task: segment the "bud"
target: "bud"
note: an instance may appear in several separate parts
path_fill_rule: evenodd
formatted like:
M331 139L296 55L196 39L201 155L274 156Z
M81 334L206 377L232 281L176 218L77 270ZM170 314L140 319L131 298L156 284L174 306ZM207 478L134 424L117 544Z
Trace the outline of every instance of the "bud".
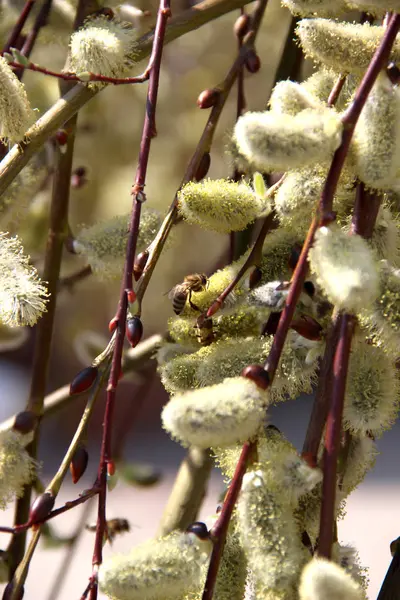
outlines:
M142 275L144 269L147 263L148 258L149 254L148 250L144 250L144 251L138 254L135 261L133 269L133 273L135 281L138 281Z
M102 279L112 279L120 276L124 263L129 232L129 226L130 214L120 215L80 230L74 243L74 249L76 253L84 255L92 268L93 272ZM143 205L141 213L141 220L137 243L138 253L146 249L153 240L161 224L161 219L158 212Z
M201 522L195 522L190 525L189 526L186 530L187 533L192 533L198 537L199 539L204 540L209 539L209 532L207 527L205 523Z
M85 167L77 167L73 172L71 176L71 184L72 188L76 189L80 189L81 188L85 185L87 181L86 172L87 171Z
M110 477L115 475L116 469L115 461L110 459L107 463L107 473Z
M202 157L200 161L195 174L194 175L193 179L197 182L201 181L207 174L209 170L211 161L211 157L209 152L205 152Z
M136 347L140 341L142 337L143 333L143 326L141 321L139 317L135 316L127 319L126 326L126 337L132 348Z
M73 483L75 484L78 482L85 472L87 467L89 456L87 450L84 446L80 445L77 449L74 455L70 464L70 470L72 478Z
M207 109L213 107L218 101L220 95L220 91L215 88L211 89L207 89L201 92L197 100L197 106L201 109Z
M30 433L34 430L36 426L38 421L38 417L31 411L24 411L17 414L14 421L13 428L16 431L22 434L26 434Z
M250 19L249 15L245 14L241 14L237 19L235 22L233 30L236 37L240 40L242 40L248 31L249 29Z
M348 235L333 223L328 227L320 227L315 236L314 245L309 252L310 270L316 275L317 281L330 301L339 308L351 312L356 312L372 305L378 295L379 287L379 280L377 268L370 248L365 240L360 235Z
M253 382L242 377L236 377L225 380L220 384L188 392L174 396L164 408L162 414L163 427L184 446L194 445L204 449L213 446L228 446L237 442L243 442L256 435L265 418L265 409L269 402L268 396L265 392L261 392Z
M308 315L303 314L296 318L292 320L290 327L300 335L306 339L314 341L318 341L322 339L323 328L314 318Z
M181 189L178 195L179 210L185 220L192 224L196 224L204 228L221 233L228 233L232 231L240 231L244 229L262 213L262 201L258 198L249 185L225 180L214 180L208 179L200 183L189 182Z
M299 596L300 600L319 600L323 598L329 598L329 600L362 600L365 596L362 589L352 578L346 571L336 564L323 558L314 557L306 566L302 571L299 588Z
M400 168L400 91L397 86L392 85L386 74L382 72L376 81L366 101L355 129L353 141L353 148L355 155L357 173L360 179L369 187L384 189L390 188L398 176Z
M114 316L110 321L108 325L109 332L112 333L117 329L118 324L119 320L118 317Z
M341 22L320 18L314 19L304 19L299 22L296 32L306 55L312 58L317 62L333 69L337 72L346 72L363 75L367 68L384 35L385 30L384 26L372 26L368 23L358 24ZM398 63L400 59L400 40L396 40L393 45L390 56L391 61Z
M29 522L33 524L38 523L44 521L52 510L54 506L55 502L55 497L50 491L46 491L38 496L31 507L29 515Z
M259 389L266 390L270 385L270 378L268 372L260 365L248 365L241 373L242 377L249 379L255 383Z
M342 124L339 115L329 109L314 110L306 109L294 116L269 112L249 112L238 119L234 132L234 137L240 153L259 170L269 172L300 168L315 163L320 163L329 160L341 142Z
M30 106L24 85L20 82L15 74L4 58L0 56L0 140L12 143L17 142L22 140L33 119L33 112Z
M245 60L245 66L248 71L253 74L258 72L259 71L261 67L261 63L260 58L256 52L252 49L250 49L247 53Z
M128 60L132 58L135 42L135 32L133 28L115 19L110 19L101 15L92 19L88 19L83 27L72 34L70 45L70 69L75 72L82 81L88 81L86 75L90 77L90 73L99 74L109 77L122 77L126 71ZM90 83L90 86L98 88L105 84L97 83Z
M89 390L92 386L97 378L98 374L98 368L94 366L89 366L80 371L74 378L70 385L70 395L73 395L83 393Z
M56 131L55 138L59 146L65 146L68 140L68 134L66 130L64 129L60 129Z

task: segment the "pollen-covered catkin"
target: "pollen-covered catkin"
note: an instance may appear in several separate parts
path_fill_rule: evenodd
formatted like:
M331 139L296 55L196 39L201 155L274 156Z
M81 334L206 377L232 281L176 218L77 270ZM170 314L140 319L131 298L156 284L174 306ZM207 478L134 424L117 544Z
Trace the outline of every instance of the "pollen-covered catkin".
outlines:
M302 86L298 83L288 80L277 82L273 90L269 103L272 112L288 114L289 115L295 115L303 110L313 108L320 108L324 105L314 97Z
M209 540L202 541L192 533L174 532L164 538L149 541L136 547L127 555L117 555L104 562L99 571L99 585L102 592L114 600L174 600L190 592L194 592L202 585L206 572L206 566L212 546Z
M126 71L128 63L133 53L136 33L132 27L115 19L110 19L100 16L86 21L83 27L78 30L71 36L70 47L70 63L69 68L78 74L93 73L115 78L122 77ZM93 87L101 87L105 84L97 82L89 84Z
M189 182L181 189L178 195L179 209L180 213L188 223L198 225L206 229L220 233L228 233L232 231L241 231L262 214L263 205L261 199L257 196L249 185L244 182L238 183L222 179L216 180L207 179L200 182Z
M267 391L260 390L255 383L243 377L226 378L222 383L177 395L172 398L164 408L162 414L162 423L167 432L185 446L193 445L203 448L219 445L223 446L245 441L253 437L259 430L265 419L269 398Z
M80 230L74 243L74 249L76 253L84 255L87 259L94 273L102 279L109 279L120 277L125 258L127 241L129 233L129 223L130 215L119 215ZM139 233L137 243L137 252L141 252L150 244L159 228L161 221L159 213L155 210L144 207L142 211Z
M14 143L22 140L26 131L33 121L33 113L23 84L21 83L4 58L0 56L0 140L6 142Z
M360 342L355 344L350 359L349 370L347 378L345 401L343 417L345 428L360 435L366 435L369 431L374 435L379 435L393 424L398 413L399 407L399 383L392 362L383 349Z
M379 277L376 263L371 250L366 241L360 235L348 235L334 223L328 227L320 227L316 233L313 246L309 253L310 270L316 275L318 283L330 301L339 308L351 312L356 312L367 307L372 306L377 297L379 290Z
M399 0L345 0L349 8L368 13L374 15L378 17L382 17L388 12L400 12L400 4Z
M348 9L344 1L340 0L334 0L331 2L328 0L283 0L282 5L288 8L293 15L305 17L317 14L321 17L329 18L336 17L343 15Z
M33 326L46 310L46 303L48 295L47 290L39 278L36 269L29 264L29 257L24 255L20 240L16 237L11 238L0 232L0 322L13 327L20 326Z
M363 481L366 475L374 466L378 452L374 440L367 436L358 436L350 433L348 453L344 471L340 477L341 484L340 486L342 495L348 495Z
M281 486L274 476L262 470L248 472L243 479L242 489L239 497L237 509L238 526L243 545L248 561L257 584L262 587L265 594L274 592L278 598L291 596L294 591L302 567L307 557L301 543L301 536L294 518L292 510L286 498L286 489Z
M299 596L300 600L363 600L364 596L362 588L357 583L346 571L336 564L323 558L315 557L306 565L302 572L299 589Z
M381 26L372 26L367 23L363 24L346 23L320 18L314 19L304 19L299 22L297 29L297 34L300 40L304 53L326 67L330 67L337 72L343 73L348 72L363 75L381 41L384 34L385 28ZM400 60L400 40L396 40L391 51L390 60L396 63Z
M363 108L355 129L353 141L353 149L355 156L357 173L359 177L367 186L380 189L385 189L391 186L395 180L400 168L400 90L397 86L393 86L386 74L382 72L376 81Z
M239 118L235 126L234 135L239 151L260 170L265 172L282 171L304 167L311 164L329 161L334 152L341 143L342 124L339 115L330 109L323 109L317 110L307 109L293 116L271 112L249 112Z
M32 480L35 468L35 463L24 447L26 443L23 435L18 432L11 430L0 432L0 509L4 509L8 502L15 497L20 497L23 492L24 486Z

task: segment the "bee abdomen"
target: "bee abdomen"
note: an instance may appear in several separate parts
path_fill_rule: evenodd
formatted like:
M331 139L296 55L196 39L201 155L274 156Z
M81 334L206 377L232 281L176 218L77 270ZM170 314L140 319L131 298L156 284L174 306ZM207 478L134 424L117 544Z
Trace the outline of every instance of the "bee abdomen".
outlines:
M180 315L183 310L186 302L187 294L186 292L179 292L174 294L173 300L172 305L173 303L173 309L176 315Z

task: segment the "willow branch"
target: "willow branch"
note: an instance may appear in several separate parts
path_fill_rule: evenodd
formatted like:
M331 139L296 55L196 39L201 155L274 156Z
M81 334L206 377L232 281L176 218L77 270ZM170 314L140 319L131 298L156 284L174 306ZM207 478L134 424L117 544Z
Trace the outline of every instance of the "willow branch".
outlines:
M90 89L89 87L77 84L48 110L26 133L26 140L14 146L0 163L0 195L3 193L30 159L56 131L99 92ZM239 8L253 0L205 0L194 7L183 12L171 20L166 32L165 43L169 43L182 36L223 15ZM138 62L146 58L150 54L154 37L154 30L138 39L136 50L136 57Z
M10 35L3 48L3 52L8 52L11 47L15 47L18 39L27 20L32 9L35 4L36 0L27 0L10 34Z

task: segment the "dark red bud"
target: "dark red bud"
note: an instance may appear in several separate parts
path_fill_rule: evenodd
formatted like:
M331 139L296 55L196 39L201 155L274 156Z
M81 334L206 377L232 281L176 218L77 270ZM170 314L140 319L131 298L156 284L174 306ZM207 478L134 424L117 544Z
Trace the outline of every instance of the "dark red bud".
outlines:
M261 64L260 58L259 57L254 50L249 50L246 57L245 61L245 65L247 69L250 73L256 73L260 70Z
M9 600L11 599L14 585L14 581L10 581L5 588L2 598L2 600ZM14 600L21 600L24 596L24 588L22 585L17 595L14 596Z
M260 365L249 365L243 369L241 375L246 378L252 380L259 388L264 390L268 388L270 384L270 378L268 372Z
M246 14L241 14L237 19L235 23L233 28L235 36L240 40L242 40L244 36L245 36L249 29L250 17Z
M186 530L186 532L195 534L199 539L204 540L209 538L209 532L207 527L205 523L203 522L193 522Z
M49 514L53 508L55 503L55 498L52 493L48 492L44 492L36 498L30 510L29 518L29 522L33 524L44 521Z
M60 146L62 146L66 144L68 139L68 134L66 130L64 129L58 129L55 135L56 140Z
M204 153L200 161L195 174L194 175L194 179L195 181L199 181L203 179L207 174L210 166L211 160L210 154L211 153L208 152Z
M255 267L251 273L249 277L249 286L250 290L254 289L260 282L262 277L262 271L259 267Z
M212 107L216 104L218 100L220 95L220 91L215 88L211 88L202 91L199 95L197 101L197 106L201 109L207 109Z
M87 450L84 446L79 446L76 451L74 455L70 464L70 470L73 482L75 484L78 482L85 472L87 467L88 461L89 456Z
M74 173L80 177L85 177L87 173L87 171L86 167L82 166L78 167L74 170Z
M322 217L320 222L320 226L328 226L333 222L336 220L336 213L332 211L330 212L326 212Z
M108 327L110 333L112 333L116 330L118 323L118 318L116 317L112 317L114 318L110 320Z
M22 411L16 415L13 427L14 430L22 434L27 434L33 431L36 426L38 419L36 415L31 411Z
M307 315L301 315L301 316L293 320L291 324L291 328L293 329L300 335L308 340L317 341L321 340L323 328L314 318Z
M113 460L109 460L107 463L107 473L110 477L114 475L115 474L116 468L115 461Z
M281 314L281 312L272 312L269 317L267 321L263 326L261 331L261 335L265 336L268 335L275 335L279 322Z
M133 348L137 346L141 339L143 334L143 326L141 321L139 317L135 316L127 319L126 326L126 336L128 341Z
M70 385L70 395L80 394L90 389L97 377L98 373L98 368L93 366L85 368L78 373L73 380Z
M127 289L126 291L127 295L127 299L129 304L133 304L136 300L137 297L135 292L131 289Z
M138 281L142 274L147 262L149 256L149 252L146 250L142 252L136 257L136 258L133 269L133 273L135 281Z
M87 181L86 177L87 171L85 167L81 166L81 167L76 168L73 172L71 176L71 185L74 189L78 189L84 186Z

